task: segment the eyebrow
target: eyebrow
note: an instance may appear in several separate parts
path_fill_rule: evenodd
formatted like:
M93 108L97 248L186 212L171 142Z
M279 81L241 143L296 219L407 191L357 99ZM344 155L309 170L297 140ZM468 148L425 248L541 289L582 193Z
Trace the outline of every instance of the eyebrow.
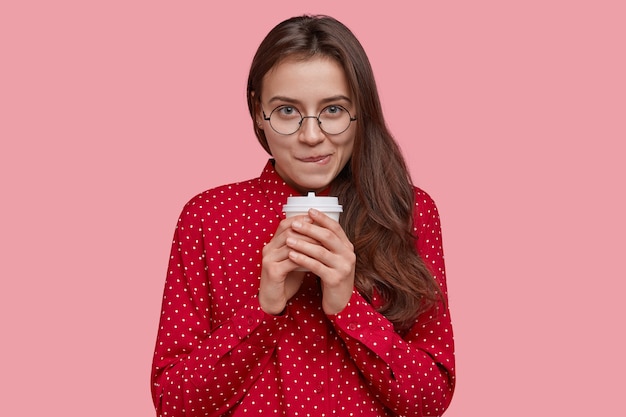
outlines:
M322 104L337 101L346 101L349 103L353 103L349 97L340 94L322 99L321 102ZM301 104L300 100L295 99L285 96L273 96L267 103L272 103L277 101L281 101L296 104Z

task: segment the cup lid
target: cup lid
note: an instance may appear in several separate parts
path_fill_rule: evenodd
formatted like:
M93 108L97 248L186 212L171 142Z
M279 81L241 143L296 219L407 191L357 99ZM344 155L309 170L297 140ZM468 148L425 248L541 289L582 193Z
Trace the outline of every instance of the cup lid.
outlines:
M306 211L311 208L315 208L325 212L342 212L342 206L338 204L338 197L322 196L316 196L314 192L309 192L307 196L293 196L287 198L287 204L283 206L283 212Z

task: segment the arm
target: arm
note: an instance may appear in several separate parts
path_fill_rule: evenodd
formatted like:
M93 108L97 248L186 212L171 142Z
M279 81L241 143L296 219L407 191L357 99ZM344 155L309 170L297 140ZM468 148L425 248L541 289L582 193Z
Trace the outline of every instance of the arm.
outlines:
M392 323L379 313L355 289L348 304L339 314L328 316L346 346L352 359L370 384L373 391L377 392L387 407L399 415L413 416L432 415L441 415L449 405L454 387L454 348L449 311L446 304L441 303L431 311L422 314L407 334L402 337L394 331ZM415 226L419 235L418 251L431 270L446 296L445 271L438 214L434 203L426 194L418 193L417 198L418 207L415 218Z
M260 375L270 358L286 322L286 317L277 317L266 314L261 309L256 295L243 300L230 318L220 323L214 323L211 308L210 271L206 270L204 242L201 223L189 210L181 216L175 233L164 293L161 317L152 369L152 393L155 406L159 415L198 416L219 416L235 404Z

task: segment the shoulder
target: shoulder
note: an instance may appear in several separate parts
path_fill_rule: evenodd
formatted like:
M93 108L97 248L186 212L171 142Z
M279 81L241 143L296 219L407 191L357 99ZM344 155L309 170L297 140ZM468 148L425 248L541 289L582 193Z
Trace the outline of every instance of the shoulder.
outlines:
M433 215L438 215L437 210L437 206L434 200L427 192L422 189L418 187L414 187L414 199L415 205L414 210L416 215L421 217L426 216L430 217Z
M438 264L443 261L442 228L439 213L436 205L432 197L422 189L415 188L415 205L413 221L413 231L416 238L416 245L417 251L425 262L431 267L431 271L435 272L440 282L444 282L445 278L443 274L443 265ZM442 271L440 276L437 271Z
M184 205L181 217L202 214L202 217L216 213L223 213L240 209L242 205L246 206L258 199L262 196L262 190L259 183L259 178L218 186L204 191L194 196Z
M422 189L415 187L415 203L413 217L413 224L415 234L423 239L428 236L441 234L441 220L437 206L434 200L427 192Z

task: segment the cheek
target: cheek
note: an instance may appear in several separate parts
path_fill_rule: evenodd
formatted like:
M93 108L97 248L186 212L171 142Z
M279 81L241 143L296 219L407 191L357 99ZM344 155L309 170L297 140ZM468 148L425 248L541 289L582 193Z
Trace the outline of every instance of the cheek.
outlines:
M268 134L266 130L266 141L271 151L272 155L277 155L275 154L279 153L285 149L285 145L281 145L280 141L275 140L272 136L272 135Z
M336 144L341 150L344 155L342 156L345 158L349 158L352 154L354 149L355 139L354 137L348 137L343 141L339 142Z

